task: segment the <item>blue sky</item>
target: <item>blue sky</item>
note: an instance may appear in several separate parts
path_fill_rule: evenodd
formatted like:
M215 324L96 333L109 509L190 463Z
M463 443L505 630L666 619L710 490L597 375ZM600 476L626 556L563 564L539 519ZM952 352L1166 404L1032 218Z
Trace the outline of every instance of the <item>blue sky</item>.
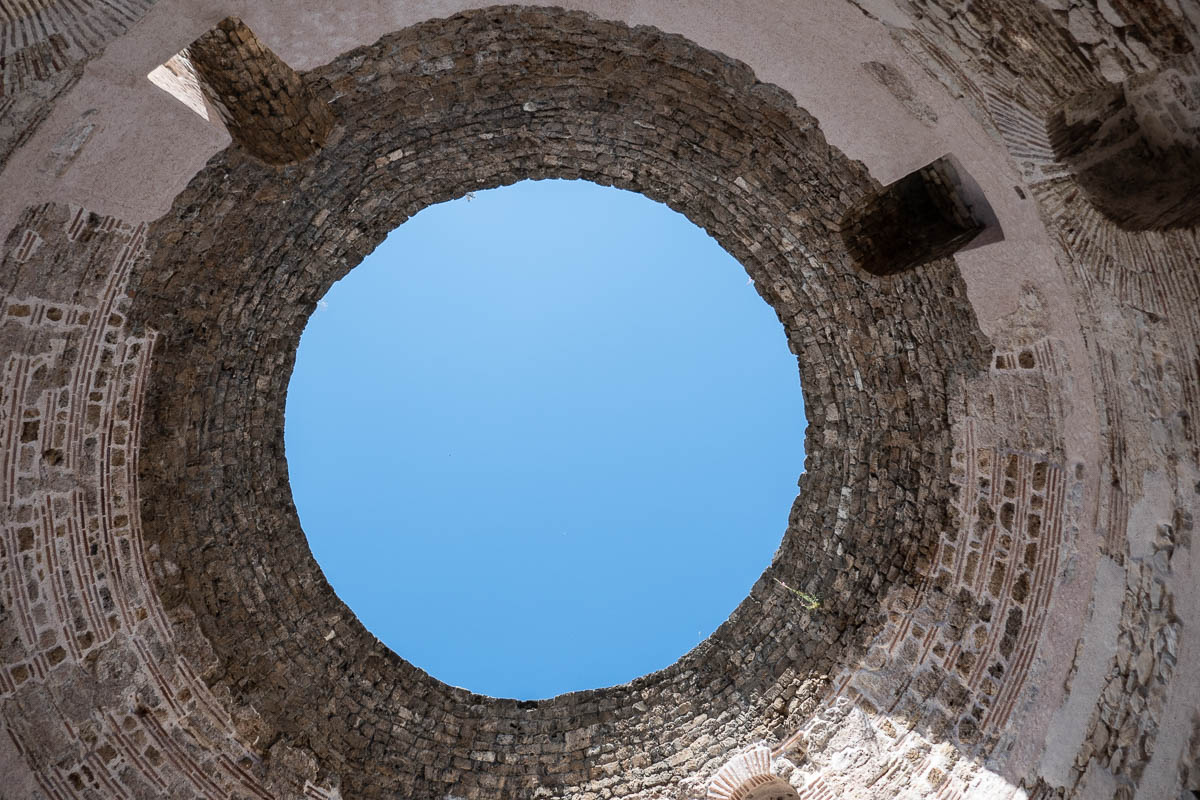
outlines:
M775 314L758 296L740 265L686 218L637 194L577 181L525 182L428 208L401 226L321 302L303 335L288 395L285 435L293 496L311 548L335 591L382 642L438 679L485 694L530 699L624 682L671 664L719 626L747 593L778 547L803 464L803 407L796 364Z

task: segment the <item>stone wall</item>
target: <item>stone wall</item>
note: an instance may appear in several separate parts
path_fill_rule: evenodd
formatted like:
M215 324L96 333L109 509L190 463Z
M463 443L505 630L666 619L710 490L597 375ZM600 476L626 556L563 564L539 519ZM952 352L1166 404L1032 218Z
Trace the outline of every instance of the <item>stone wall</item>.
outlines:
M1200 61L1194 56L1173 61L1170 67L1125 81L1118 85L1077 95L1057 110L1047 121L1047 134L1057 159L1068 167L1088 201L1115 226L1131 231L1194 227L1200 220Z
M943 262L918 275L873 287L856 277L831 229L850 203L875 189L865 172L827 147L813 119L736 63L658 33L533 11L463 15L383 39L307 76L331 101L346 132L311 161L276 174L231 150L208 165L149 234L159 245L134 277L134 320L163 333L148 397L142 480L147 538L171 570L158 589L169 605L195 614L222 662L213 677L262 713L271 739L305 743L353 796L490 794L500 786L565 792L653 786L673 758L698 770L717 766L696 741L777 738L819 701L834 663L854 654L876 623L877 612L855 599L901 582L915 586L945 517L949 490L928 476L947 460L946 382L984 367L987 358L951 264ZM640 191L685 213L743 261L763 296L776 308L800 365L810 421L805 497L841 497L836 503L797 503L775 563L742 607L702 649L666 671L618 689L538 703L487 700L437 684L381 647L333 596L314 566L287 493L281 407L300 331L320 296L398 223L431 203L524 178L579 178ZM642 768L621 767L623 750L604 746L629 736L653 744ZM822 597L822 612L807 615L776 580ZM930 298L921 314L905 315L888 299L895 290ZM725 698L706 713L677 715L674 709L694 696ZM744 670L746 653L787 667L762 673ZM361 758L386 767L387 777L371 779L350 766ZM333 648L343 673L325 680L320 662ZM835 293L858 297L854 304L825 307L816 298ZM347 684L359 688L335 711L325 698L344 696ZM253 519L254 532L222 522ZM862 386L836 378L854 371Z
M210 93L237 141L186 174L186 189L146 184L172 201L159 219L110 217L45 195L78 191L81 166L116 179L136 161L91 155L125 95L78 97L85 57L62 85L23 83L19 97L50 96L74 111L57 119L33 103L5 105L3 125L22 206L5 224L0 306L0 652L0 793L18 797L468 797L692 798L753 792L737 774L784 797L1170 797L1195 787L1200 595L1190 549L1200 475L1200 245L1195 228L1130 232L1103 215L1053 140L1053 112L1119 81L1136 88L1175 69L1188 86L1197 19L1187 9L1159 3L859 1L876 23L843 6L802 7L858 36L886 28L893 40L838 86L838 97L877 97L909 164L851 161L793 96L807 84L767 85L745 64L680 36L558 9L492 8L396 28L392 8L362 27L372 35L304 74L273 60L290 90L235 68L241 89ZM805 471L775 560L722 628L672 667L622 686L530 702L486 698L439 683L379 644L333 594L311 558L290 499L282 437L284 395L301 329L322 293L412 213L476 189L544 177L582 178L639 191L686 214L735 255L778 316L801 371L809 422ZM886 276L858 270L840 230L848 214L885 194L874 173L907 174L947 151L964 165L963 199L997 216L968 248ZM145 30L168 31L153 65L236 12L282 55L311 32L305 17L196 2L99 28L88 53L145 43ZM224 97L305 97L281 118L333 115L321 147L282 148L253 115L240 122ZM6 47L22 21L55 10L54 36L89 18L90 6L45 1L4 18ZM609 17L661 18L715 40L702 12L596 3ZM791 11L745 3L720 24L803 32ZM172 130L131 147L148 169Z
M848 211L838 225L843 243L853 264L871 274L882 276L896 274L939 259L951 256L979 234L984 226L974 218L960 190L960 179L950 162L943 158L876 192Z

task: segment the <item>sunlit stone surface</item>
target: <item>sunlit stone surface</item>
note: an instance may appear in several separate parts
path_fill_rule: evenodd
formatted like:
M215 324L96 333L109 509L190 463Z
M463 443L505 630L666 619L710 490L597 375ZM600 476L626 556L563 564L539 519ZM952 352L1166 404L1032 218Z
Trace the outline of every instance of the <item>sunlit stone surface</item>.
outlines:
M505 7L465 13L466 3L274 3L234 8L207 0L39 0L0 7L0 227L4 236L0 322L0 771L5 795L19 798L702 797L730 762L761 744L769 773L802 797L1167 798L1198 791L1197 573L1190 556L1200 474L1200 246L1184 177L1158 174L1138 143L1164 144L1185 165L1195 152L1198 19L1193 5L1159 1L960 3L943 0L681 3L570 2L571 10ZM584 178L641 192L686 214L736 256L779 317L800 364L809 420L806 473L776 558L724 626L673 666L624 686L527 703L491 700L440 684L379 645L323 583L295 518L283 455L282 404L298 337L319 296L404 218L439 200L532 177ZM269 164L221 125L236 114L207 113L176 72L177 98L146 77L234 13L335 120L328 134ZM867 198L949 153L971 178L962 201L995 217L955 255L884 277L855 268L839 227ZM1112 84L1134 109L1119 136L1085 114ZM270 76L247 69L244 96L280 106L271 119L298 124ZM1133 209L1106 178L1133 170ZM1130 160L1103 147L1128 143Z

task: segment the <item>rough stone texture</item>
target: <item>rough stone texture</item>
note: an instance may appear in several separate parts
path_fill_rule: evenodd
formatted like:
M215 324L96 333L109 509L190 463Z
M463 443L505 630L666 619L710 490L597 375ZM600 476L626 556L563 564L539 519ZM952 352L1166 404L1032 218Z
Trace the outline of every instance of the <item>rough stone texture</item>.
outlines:
M557 10L490 9L389 31L392 10L372 18L372 37L330 52L292 5L253 20L244 8L199 1L147 16L143 26L98 31L96 50L155 53L137 79L233 12L271 41L310 42L328 62L300 78L337 117L324 147L303 162L269 167L237 145L186 171L187 189L144 185L175 200L161 219L105 217L62 199L87 190L80 165L113 182L158 158L164 143L149 135L106 161L94 152L127 98L93 75L61 90L50 112L4 112L4 131L26 130L0 175L23 205L3 218L0 325L0 795L21 798L631 797L692 799L722 788L815 797L1169 798L1194 789L1200 696L1200 579L1191 554L1200 478L1200 239L1195 228L1128 232L1099 213L1051 142L1051 115L1082 94L1124 81L1131 106L1173 70L1191 86L1198 11L1163 2L857 0L890 29L894 50L856 57L846 87L878 89L901 149L953 127L952 153L972 152L970 193L1003 216L1003 234L915 270L880 278L854 268L838 224L881 189L871 174L906 175L938 153L864 165L844 157L788 91L759 82L747 66L677 36ZM534 177L580 177L641 191L686 213L737 256L778 314L801 370L809 419L806 470L776 559L723 628L670 668L627 685L529 703L485 698L443 685L379 645L332 594L309 555L289 497L282 441L282 402L300 330L321 294L408 215L471 190ZM594 3L610 17L671 20L754 61L757 41L718 36L766 21L803 39L788 4L743 2L710 31L703 8ZM85 4L38 3L65 26L90 14ZM198 118L184 108L155 134L168 139ZM1139 124L1176 118L1147 98ZM819 597L815 610L787 587Z
M195 72L206 98L220 113L233 140L266 163L278 165L308 158L324 144L334 124L333 116L326 105L305 86L301 77L261 42L241 20L230 17L193 42L186 50L186 59Z
M879 62L865 62L862 68L890 92L912 115L927 124L936 123L938 118L936 112L916 95L914 88L902 72L895 65Z
M881 276L893 275L954 254L982 231L983 225L974 219L959 189L960 181L956 171L946 158L925 167L876 192L849 210L837 226L852 264L871 274Z
M853 598L899 583L915 584L933 546L929 534L945 525L950 489L925 476L948 468L947 383L988 363L952 265L944 262L900 288L929 298L920 315L905 315L883 291L856 278L831 230L849 202L875 188L863 170L827 147L813 119L739 65L674 38L574 16L497 10L418 27L349 54L307 77L330 98L345 131L311 162L275 175L231 149L208 165L149 236L159 243L133 280L135 320L163 333L148 398L141 476L147 541L162 555L164 600L197 614L222 663L212 677L261 712L270 736L305 744L354 797L489 790L488 777L525 793L539 785L577 791L619 765L621 750L602 748L619 731L645 727L658 744L650 772L698 739L775 738L817 702L838 659L854 659L878 614ZM810 422L805 496L845 498L796 506L775 563L739 611L705 646L670 669L617 690L528 705L488 700L436 684L378 644L330 592L311 559L288 495L282 438L283 400L300 331L320 296L396 225L431 203L522 178L584 178L642 192L687 214L739 257L779 315L800 365L807 406L842 412ZM824 610L807 616L775 579L821 596ZM697 718L671 712L691 696L722 697L718 707ZM743 652L785 664L778 673L746 674L738 666ZM349 764L367 758L388 776L372 784ZM319 663L331 646L341 654L342 674L332 675ZM338 710L328 705L350 683L361 696ZM858 383L834 380L833 361L858 373ZM832 308L818 300L834 293L857 299ZM940 342L944 346L900 351L898 342ZM255 532L226 523L252 519Z
M953 91L979 99L972 106L1017 162L1061 249L1060 259L1072 268L1079 313L1089 334L1096 380L1101 395L1108 452L1100 465L1102 487L1095 525L1101 550L1124 567L1126 586L1097 585L1097 590L1124 594L1109 662L1070 773L1057 779L1066 796L1172 796L1183 785L1162 777L1185 754L1155 752L1158 741L1182 749L1184 721L1197 705L1195 668L1178 677L1181 628L1196 624L1194 599L1182 603L1175 594L1195 581L1189 554L1197 493L1199 349L1196 308L1200 297L1200 243L1195 226L1193 167L1195 149L1194 90L1199 17L1194 7L1167 8L1149 2L1136 9L1100 3L1108 19L1101 25L1085 3L1046 3L1046 14L1072 30L1064 40L1049 36L1019 40L1021 69L1011 69L999 40L983 35L1009 17L998 7L963 14L942 3L905 3L912 26L896 36L921 43L910 50ZM1094 121L1082 138L1069 127L1090 106ZM948 70L940 53L954 51L972 67ZM1171 688L1181 693L1182 713L1169 714ZM1142 233L1121 228L1188 227L1168 233ZM1109 174L1087 174L1097 160ZM1089 82L1098 87L1080 97L1079 88ZM1069 679L1090 665L1076 663ZM1110 134L1107 142L1092 133Z
M1068 166L1089 202L1118 227L1134 231L1195 226L1200 220L1200 68L1200 59L1177 59L1170 68L1072 98L1051 116L1046 129L1057 158Z

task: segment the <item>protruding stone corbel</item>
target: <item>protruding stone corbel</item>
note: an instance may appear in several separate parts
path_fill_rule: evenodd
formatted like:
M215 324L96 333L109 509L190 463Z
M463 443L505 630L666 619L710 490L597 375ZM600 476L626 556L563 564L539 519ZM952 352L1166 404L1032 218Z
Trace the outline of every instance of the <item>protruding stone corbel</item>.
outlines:
M1070 170L1083 196L1100 214L1121 229L1129 231L1163 230L1200 225L1200 100L1200 59L1193 55L1155 73L1139 75L1124 82L1081 93L1056 108L1046 123L1047 137L1058 161Z
M847 212L840 224L840 233L853 265L871 274L882 276L897 274L929 262L952 255L977 236L985 227L973 214L962 193L962 181L948 157L944 157L878 191Z
M249 152L265 162L278 165L300 161L316 153L324 144L334 125L333 112L305 84L301 76L274 53L239 19L230 16L193 42L182 54L190 64L209 103L218 110L232 138Z
M772 772L772 757L770 748L761 744L747 749L732 758L711 780L707 794L707 800L798 800L799 796L792 784Z

